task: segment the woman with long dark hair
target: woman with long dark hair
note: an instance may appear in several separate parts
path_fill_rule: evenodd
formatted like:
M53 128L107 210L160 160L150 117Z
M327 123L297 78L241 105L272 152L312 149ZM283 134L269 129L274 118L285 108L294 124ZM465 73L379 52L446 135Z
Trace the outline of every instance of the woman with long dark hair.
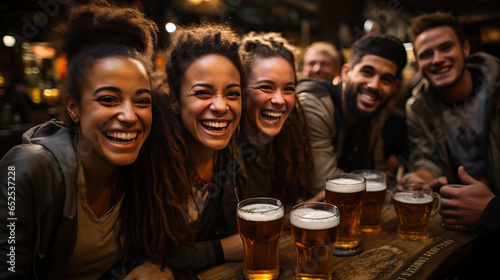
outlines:
M135 258L142 257L150 262L131 274L140 275L145 271L170 275L169 270L161 271L167 264L168 257L177 246L191 242L182 213L176 206L186 202L189 197L187 177L183 161L183 143L175 123L173 113L165 110L168 105L151 88L152 58L157 29L154 23L136 10L111 6L104 2L74 7L64 28L64 49L68 60L67 81L64 98L65 109L59 120L53 120L33 128L23 135L23 144L10 150L0 162L2 173L0 197L0 206L4 209L16 202L11 212L0 211L2 232L15 232L13 241L2 238L0 244L2 259L13 249L16 258L12 266L4 260L0 265L0 278L5 279L97 279L113 268L125 263L134 263ZM10 218L14 218L15 228L9 227Z

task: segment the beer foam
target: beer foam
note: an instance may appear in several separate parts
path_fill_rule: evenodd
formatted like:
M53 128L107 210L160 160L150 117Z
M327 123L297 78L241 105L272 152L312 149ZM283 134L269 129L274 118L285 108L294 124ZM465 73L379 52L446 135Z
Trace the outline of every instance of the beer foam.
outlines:
M338 216L334 216L334 214L330 212L322 210L318 210L310 208L300 208L294 210L290 217L290 221L293 226L305 229L316 230L329 229L334 227L338 225L340 220Z
M394 196L394 200L400 202L400 203L415 204L424 204L429 203L433 201L433 197L429 194L418 193L414 193L406 192L408 193L401 192L400 193L396 193Z
M352 193L359 192L365 190L366 186L365 185L362 181L356 179L346 178L338 178L336 179L328 180L326 184L326 189L329 191L341 193Z
M260 203L261 204L252 204L241 207L238 211L238 215L239 217L249 221L257 221L261 222L270 221L276 220L284 216L284 210L282 206L279 210L280 207L275 205Z
M384 183L380 182L368 181L367 179L366 184L366 191L372 192L385 190L387 187L388 186Z

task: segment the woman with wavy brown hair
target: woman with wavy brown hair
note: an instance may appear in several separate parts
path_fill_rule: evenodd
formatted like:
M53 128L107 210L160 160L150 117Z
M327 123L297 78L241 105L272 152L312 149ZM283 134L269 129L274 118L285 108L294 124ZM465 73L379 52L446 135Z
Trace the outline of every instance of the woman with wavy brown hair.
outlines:
M59 120L53 120L32 128L23 135L23 144L10 150L0 162L1 170L10 170L9 177L1 179L0 204L4 210L15 199L15 206L11 217L15 217L15 261L13 266L3 260L0 265L0 279L97 279L124 263L134 263L137 258L144 258L149 261L131 272L129 276L151 277L155 275L172 276L166 267L168 258L177 246L191 243L179 204L186 203L189 196L187 177L183 162L184 146L172 112L165 110L168 106L151 87L152 58L157 29L154 23L134 9L114 7L102 1L76 7L71 12L68 23L63 28L64 48L68 61L67 80L64 98L65 109ZM2 238L0 242L0 254L6 257L12 247L9 241ZM0 211L2 233L8 230L6 211ZM127 272L120 268L110 275L126 276Z
M180 28L177 32L177 36L168 51L166 67L166 90L182 128L187 150L186 157L188 173L191 179L191 185L188 190L192 194L189 203L180 206L186 213L187 224L194 231L195 247L180 246L172 258L172 268L196 271L228 261L243 260L243 245L237 229L236 206L244 192L245 180L233 135L238 129L242 110L241 91L244 85L245 77L239 52L240 38L226 26L207 24Z
M244 113L242 117L242 130L239 138L239 148L245 163L245 170L248 178L245 197L268 196L280 199L288 210L300 200L308 199L307 195L308 179L313 170L310 145L307 136L307 124L304 114L295 94L296 79L294 49L279 33L259 33L251 32L243 37L240 51L243 55L248 76L247 84L243 91Z

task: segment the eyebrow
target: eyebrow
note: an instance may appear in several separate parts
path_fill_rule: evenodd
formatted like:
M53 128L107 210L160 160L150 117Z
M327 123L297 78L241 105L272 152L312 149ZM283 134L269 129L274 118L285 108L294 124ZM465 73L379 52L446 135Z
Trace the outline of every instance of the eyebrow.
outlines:
M256 82L257 84L266 83L275 84L275 82L271 80L260 80ZM295 85L295 82L289 82L285 84L285 86L290 85Z
M97 88L93 93L92 96L94 96L98 93L102 91L111 91L116 93L120 93L122 92L119 88L112 86L105 86ZM149 89L143 88L136 91L136 95L147 93L151 94L151 92Z
M396 76L391 73L387 72L385 73L384 73L380 76L388 76L393 79L396 79ZM374 67L370 65L363 65L360 69L367 68L373 71L376 71Z
M207 87L211 89L212 89L216 88L212 85L207 83L197 83L190 87L192 88L189 89L193 89L195 87L199 86L203 87ZM241 88L241 85L237 83L231 83L226 86L225 89L228 89L233 87L237 87Z

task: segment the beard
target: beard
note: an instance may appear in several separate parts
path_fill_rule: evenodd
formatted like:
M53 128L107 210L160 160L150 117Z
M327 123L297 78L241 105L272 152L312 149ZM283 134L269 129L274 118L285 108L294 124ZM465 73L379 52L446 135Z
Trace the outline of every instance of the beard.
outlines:
M382 103L373 111L367 111L362 109L358 107L358 101L359 89L357 85L350 81L346 81L346 85L345 90L343 95L345 98L346 106L350 113L355 117L361 119L370 118L376 115L384 108L386 104L388 99ZM377 95L379 95L378 91L366 89L366 90L371 92Z

